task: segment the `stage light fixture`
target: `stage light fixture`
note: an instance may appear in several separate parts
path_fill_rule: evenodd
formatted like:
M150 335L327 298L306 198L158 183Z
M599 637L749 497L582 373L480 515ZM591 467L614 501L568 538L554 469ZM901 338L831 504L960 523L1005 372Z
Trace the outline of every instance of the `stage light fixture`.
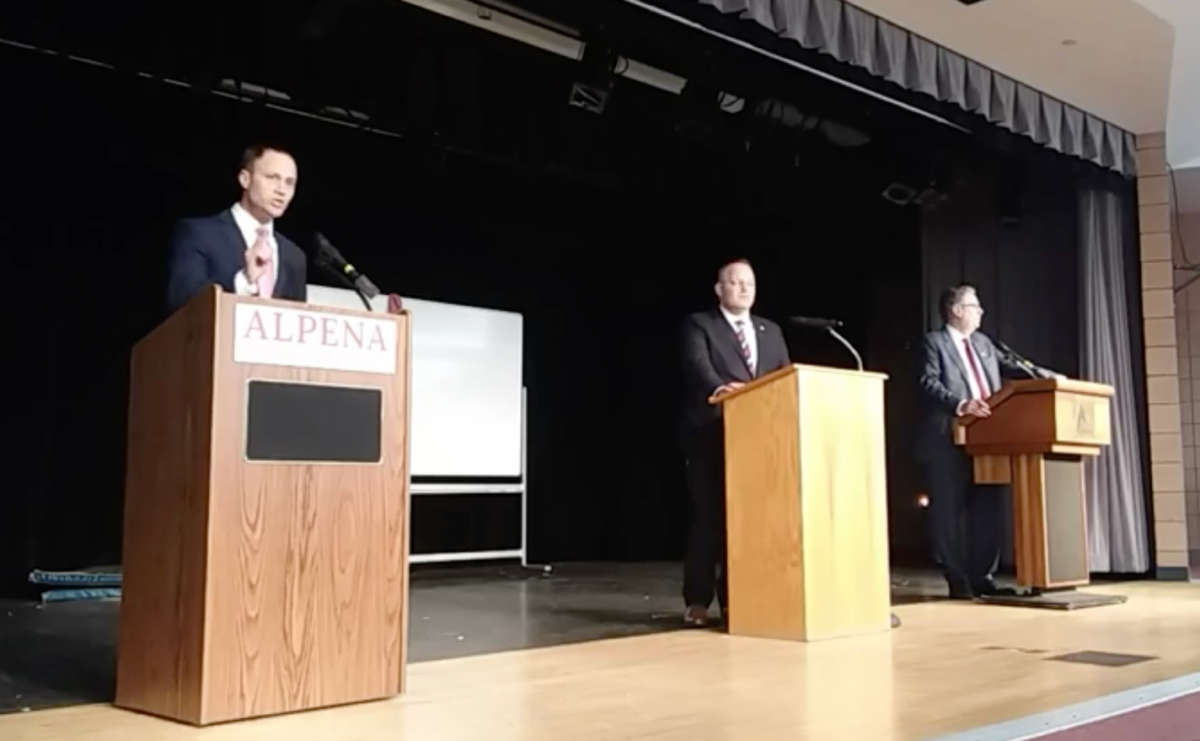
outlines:
M576 61L582 60L587 46L578 31L556 24L551 28L505 12L498 8L468 0L402 0L407 3L443 16ZM685 78L634 59L620 57L615 65L615 74L678 95L686 82Z
M568 98L568 105L601 115L606 108L614 83L614 73L618 58L612 47L592 42L585 47L581 63L580 76L572 84Z

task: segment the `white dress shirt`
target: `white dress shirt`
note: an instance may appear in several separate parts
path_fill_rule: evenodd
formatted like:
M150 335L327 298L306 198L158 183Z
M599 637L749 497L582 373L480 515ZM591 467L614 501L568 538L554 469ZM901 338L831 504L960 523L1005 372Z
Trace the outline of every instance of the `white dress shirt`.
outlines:
M273 231L273 220L263 224L259 222L243 208L239 202L234 204L231 209L232 216L243 238L247 250L253 246L257 239L257 230L261 227L267 228L267 239L271 252L271 263L270 267L276 286L278 282L278 246ZM258 285L250 282L243 269L236 273L234 280L235 292L241 295L258 295Z
M986 399L991 393L988 387L987 376L982 361L975 347L971 344L971 349L975 359L975 366L984 385L981 389L972 370L972 364L963 343L968 336L948 324L946 327L965 370L972 399ZM968 400L962 400L956 410L960 416Z
M749 311L736 315L728 311L724 306L720 306L720 311L735 333L738 331L738 321L742 322L741 328L750 352L749 364L751 368L757 369L758 353L756 332Z

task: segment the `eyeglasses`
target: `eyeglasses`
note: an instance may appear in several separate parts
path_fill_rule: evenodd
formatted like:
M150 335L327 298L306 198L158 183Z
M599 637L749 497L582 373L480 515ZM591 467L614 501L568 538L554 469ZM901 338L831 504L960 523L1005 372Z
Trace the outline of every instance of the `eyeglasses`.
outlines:
M978 303L961 303L958 305L967 308L974 308L983 311L982 305Z

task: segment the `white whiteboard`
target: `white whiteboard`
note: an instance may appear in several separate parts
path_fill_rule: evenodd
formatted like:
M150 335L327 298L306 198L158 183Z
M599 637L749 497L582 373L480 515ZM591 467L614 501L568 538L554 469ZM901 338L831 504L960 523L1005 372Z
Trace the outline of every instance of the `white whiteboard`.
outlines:
M402 297L404 307L412 316L412 343L411 472L413 476L497 477L522 475L521 418L523 317L518 313ZM359 295L347 289L308 285L308 304L363 310ZM376 311L387 311L387 296L380 295L371 302Z

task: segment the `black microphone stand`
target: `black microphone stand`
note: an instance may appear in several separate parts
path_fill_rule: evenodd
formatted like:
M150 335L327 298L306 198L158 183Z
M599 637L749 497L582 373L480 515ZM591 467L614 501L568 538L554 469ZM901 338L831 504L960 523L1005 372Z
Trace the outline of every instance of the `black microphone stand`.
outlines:
M363 303L367 311L374 311L369 299L359 285L353 281L341 271L336 269L332 264L327 261L318 259L315 263L328 273L334 276L343 284L353 290L359 297Z
M826 328L827 332L847 348L853 355L856 361L858 370L863 372L864 368L862 359L860 355L849 341L839 333L831 326Z

